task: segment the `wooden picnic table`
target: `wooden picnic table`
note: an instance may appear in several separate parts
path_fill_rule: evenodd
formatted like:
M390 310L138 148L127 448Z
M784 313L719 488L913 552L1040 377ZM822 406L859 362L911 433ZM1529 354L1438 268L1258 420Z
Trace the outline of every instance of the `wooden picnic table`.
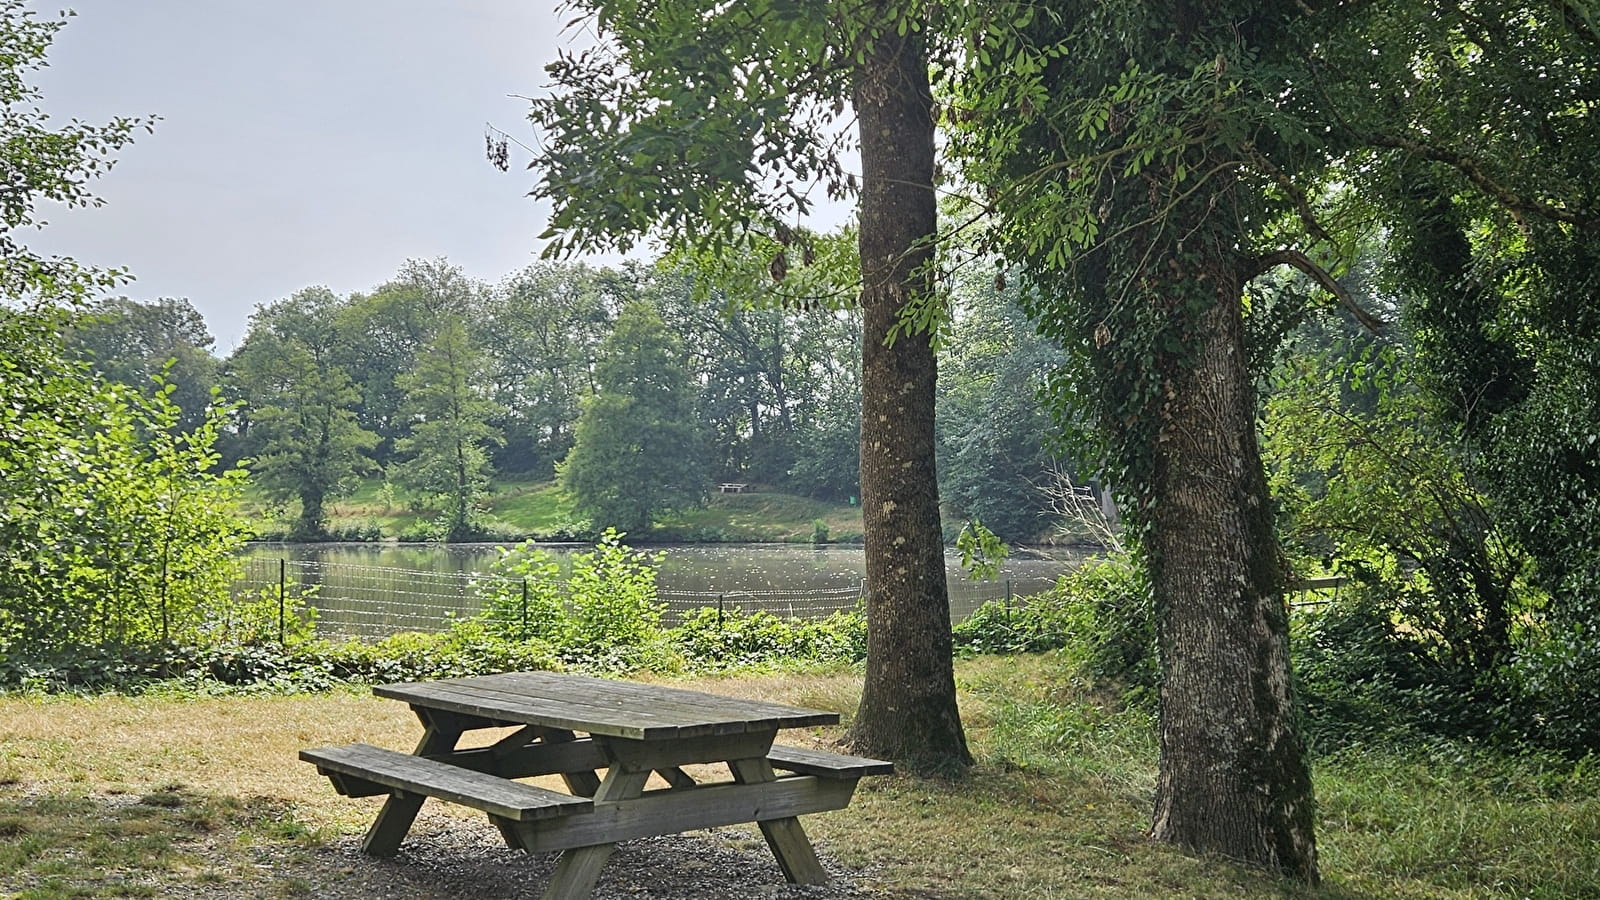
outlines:
M412 754L358 744L302 750L299 758L315 764L341 794L352 797L389 795L363 842L363 851L376 856L394 855L427 796L484 810L511 847L531 852L562 851L545 900L588 897L617 841L748 822L757 822L785 877L794 883L819 884L827 879L797 816L846 807L861 776L892 772L888 762L773 744L779 730L837 723L835 713L654 685L543 672L515 673L374 687L375 695L407 702L423 724L423 736ZM486 748L457 748L466 730L508 727L516 729ZM682 767L709 763L726 764L730 779L701 782ZM567 791L548 790L516 779L559 774ZM665 785L646 790L653 772Z

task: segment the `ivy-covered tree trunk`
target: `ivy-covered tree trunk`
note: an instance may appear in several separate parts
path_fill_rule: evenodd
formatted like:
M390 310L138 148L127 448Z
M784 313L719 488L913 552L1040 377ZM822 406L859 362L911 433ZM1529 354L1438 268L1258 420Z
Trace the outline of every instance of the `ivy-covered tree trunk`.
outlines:
M937 222L933 189L934 124L926 61L918 35L898 36L886 15L883 33L872 36L855 78L855 106L859 121L863 178L859 239L863 289L863 366L860 465L868 598L868 658L862 701L847 741L860 752L897 761L910 771L957 772L972 762L959 718L952 667L952 642L934 457L936 364L929 333L902 333L888 338L908 303L925 301L931 293L932 242Z
M1165 322L1172 340L1153 340L1155 365L1167 376L1147 451L1152 472L1145 513L1162 664L1159 773L1152 837L1195 851L1221 855L1316 880L1312 788L1303 746L1293 726L1287 616L1269 495L1256 436L1254 395L1246 360L1241 304L1243 271L1231 229L1206 203L1175 211L1166 233L1186 236L1163 257L1170 261L1150 273L1139 296L1152 320ZM1215 198L1225 199L1232 180L1219 175Z

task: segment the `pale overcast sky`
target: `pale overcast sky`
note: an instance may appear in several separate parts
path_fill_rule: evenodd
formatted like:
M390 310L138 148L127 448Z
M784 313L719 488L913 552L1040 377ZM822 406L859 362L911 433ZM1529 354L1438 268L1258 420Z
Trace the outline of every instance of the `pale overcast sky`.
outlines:
M508 94L536 94L547 81L543 69L560 45L580 38L562 33L554 0L57 0L79 13L58 35L47 70L37 78L53 118L101 122L114 115L159 115L155 131L121 152L116 167L94 187L105 207L49 213L50 227L25 239L38 250L63 253L96 265L128 267L137 278L123 293L139 300L185 296L202 312L224 355L240 339L252 309L310 285L326 285L341 295L373 287L395 274L406 259L446 257L473 277L496 280L536 260L545 211L525 197L533 178L514 158L509 174L494 169L483 157L486 122L527 141L526 103ZM57 4L34 2L41 15L55 14Z

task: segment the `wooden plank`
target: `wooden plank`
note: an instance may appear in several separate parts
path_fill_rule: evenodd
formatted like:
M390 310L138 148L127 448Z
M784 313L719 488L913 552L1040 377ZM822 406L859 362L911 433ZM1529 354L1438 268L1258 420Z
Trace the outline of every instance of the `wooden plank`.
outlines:
M788 776L767 784L728 784L698 787L687 790L665 790L648 792L636 799L613 803L596 802L593 809L556 818L515 823L521 846L531 852L545 852L735 824L774 820L846 807L853 793L856 781L849 779L824 779L814 776Z
M360 744L318 748L300 751L300 759L316 764L321 769L348 774L396 789L408 799L412 796L429 796L461 804L513 821L524 821L561 815L591 807L593 801L505 779L431 759Z
M605 757L627 771L643 771L699 763L721 762L725 760L764 756L772 744L776 731L732 735L703 735L667 741L638 741L608 737L594 738Z
M758 822L759 828L788 882L800 884L821 884L826 882L827 875L797 817L791 816ZM730 769L737 783L747 785L768 784L776 781L777 777L771 764L764 758L730 760ZM852 790L856 781L852 779L848 782Z
M491 747L458 750L428 757L442 762L505 778L522 778L588 772L607 766L606 760L592 740L586 738L560 742L535 742L513 749L498 749ZM593 787L598 787L598 779L586 795L593 795Z
M783 770L830 777L860 777L870 775L893 775L894 767L892 762L868 758L845 755L826 751L774 744L766 755L773 766Z
M463 686L446 682L398 686L376 686L375 695L407 700L415 708L433 708L481 718L492 715L518 722L639 739L671 738L684 732L681 721L662 718L648 705L641 703L630 709L622 709L620 703L599 704L572 697L546 697L489 686ZM731 724L699 723L697 734L744 729L744 722L740 720Z
M444 709L479 718L515 721L635 739L654 739L832 724L840 718L834 713L667 687L544 672L531 672L374 687L375 695L407 701L415 706Z
M594 771L600 764L593 764L580 768L568 769L562 772L562 777L570 793L578 796L593 797L598 791L601 781ZM548 744L564 744L577 741L576 735L570 730L541 727L540 731L543 741Z
M614 850L615 842L606 842L568 849L560 858L542 900L584 900L590 896L604 864ZM596 804L630 803L639 797L649 776L649 772L625 772L619 769L610 769L596 793ZM539 852L525 842L521 845L527 852Z
M362 852L381 858L394 856L425 800L425 796L394 790L385 800L377 816L362 841ZM458 722L453 719L443 720L424 719L425 728L414 752L418 755L452 750L460 737L461 729Z

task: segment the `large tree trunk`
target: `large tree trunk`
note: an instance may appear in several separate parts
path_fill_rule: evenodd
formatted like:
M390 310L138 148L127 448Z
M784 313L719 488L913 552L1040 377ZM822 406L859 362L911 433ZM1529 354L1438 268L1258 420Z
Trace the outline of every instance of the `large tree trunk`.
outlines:
M863 171L859 245L863 283L863 367L860 463L868 600L868 660L862 702L846 741L860 752L897 761L913 772L955 772L971 764L957 708L952 662L952 642L934 456L934 395L936 368L930 334L900 334L891 344L887 338L906 304L931 297L932 244L937 222L933 189L934 125L926 62L918 35L898 36L892 25L870 40L863 63L858 66L855 89Z
M1203 222L1169 230L1187 235L1186 267L1162 268L1144 297L1185 321L1191 339L1181 356L1161 360L1170 375L1160 429L1154 442L1149 544L1162 666L1159 776L1152 836L1192 850L1223 855L1316 881L1312 788L1301 741L1293 727L1287 616L1270 502L1256 437L1254 395L1246 364L1240 296L1243 290L1226 228Z

